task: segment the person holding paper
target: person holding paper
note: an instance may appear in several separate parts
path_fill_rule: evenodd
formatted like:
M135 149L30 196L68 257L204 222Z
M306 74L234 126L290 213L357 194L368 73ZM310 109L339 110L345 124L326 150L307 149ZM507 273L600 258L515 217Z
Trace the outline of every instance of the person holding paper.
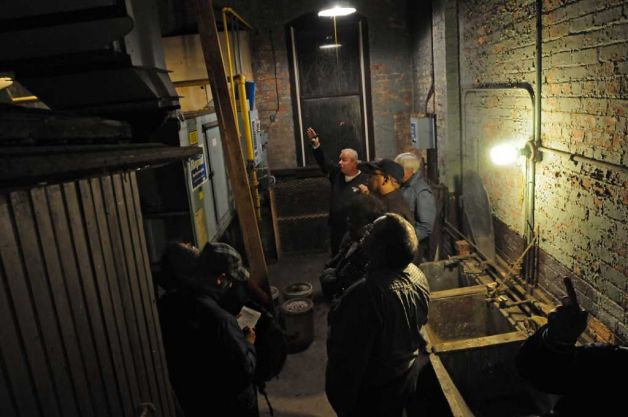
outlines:
M221 299L234 282L245 282L248 278L248 272L243 266L239 253L228 244L208 242L201 252L192 246L176 242L167 247L164 261L172 272L177 287L159 300L158 305L170 378L175 391L186 417L217 416L258 417L257 396L253 381L256 366L255 331L251 326L241 329L235 316L220 306Z

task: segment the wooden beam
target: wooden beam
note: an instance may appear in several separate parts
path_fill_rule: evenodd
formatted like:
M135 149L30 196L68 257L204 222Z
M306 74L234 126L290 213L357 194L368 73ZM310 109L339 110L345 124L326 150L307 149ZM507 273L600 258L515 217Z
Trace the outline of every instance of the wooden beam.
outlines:
M224 69L220 48L217 28L211 0L193 0L195 6L199 32L206 68L218 119L225 156L225 162L233 190L235 203L250 268L251 278L260 285L265 292L270 295L270 290L267 277L267 269L259 229L244 163L236 124L237 122L235 111L230 102L226 75Z
M463 350L478 349L500 344L521 342L527 339L528 335L520 331L514 331L495 335L472 338L439 343L433 344L433 351L439 353Z
M201 148L196 146L182 147L173 147L160 144L128 144L124 145L83 145L61 146L6 146L0 147L0 189L10 189L45 182L50 183L137 168L159 165L194 156L202 152Z

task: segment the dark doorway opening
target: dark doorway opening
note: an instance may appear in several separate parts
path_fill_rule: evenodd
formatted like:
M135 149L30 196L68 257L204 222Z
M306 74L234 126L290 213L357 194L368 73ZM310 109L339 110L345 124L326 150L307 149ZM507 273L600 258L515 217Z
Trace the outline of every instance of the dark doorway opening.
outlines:
M358 14L336 18L335 25L332 18L318 17L316 13L311 13L294 20L287 25L287 34L295 126L296 158L298 166L314 165L315 161L309 149L309 143L304 133L306 128L312 126L320 136L323 148L328 156L334 158L343 148L354 148L362 160L372 159L374 153L369 74L367 31L366 19Z

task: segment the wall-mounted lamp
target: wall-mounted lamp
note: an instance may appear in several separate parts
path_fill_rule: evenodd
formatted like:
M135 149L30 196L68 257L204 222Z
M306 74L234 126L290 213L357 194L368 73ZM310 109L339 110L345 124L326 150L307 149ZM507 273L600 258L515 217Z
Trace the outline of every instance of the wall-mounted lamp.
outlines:
M515 163L520 154L516 147L511 144L501 144L497 145L490 149L490 157L492 162L496 165L502 166L511 165Z
M515 164L519 156L523 156L533 161L540 161L542 158L542 154L536 147L532 141L527 141L524 148L518 149L513 144L500 144L493 147L489 152L491 160L495 165L503 166Z
M355 13L356 9L352 7L333 6L333 7L322 10L318 12L318 17L335 17L344 16Z

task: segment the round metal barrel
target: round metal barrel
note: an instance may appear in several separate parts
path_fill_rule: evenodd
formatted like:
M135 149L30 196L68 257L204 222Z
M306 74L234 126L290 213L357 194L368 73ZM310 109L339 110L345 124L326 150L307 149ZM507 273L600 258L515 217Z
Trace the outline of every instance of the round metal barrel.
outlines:
M294 298L284 302L280 308L283 326L288 344L288 349L290 353L301 351L307 348L312 342L314 338L314 324L313 303L311 299L307 298Z
M300 298L306 298L313 299L313 286L308 282L297 282L286 286L283 290L284 300L287 301L291 299Z

